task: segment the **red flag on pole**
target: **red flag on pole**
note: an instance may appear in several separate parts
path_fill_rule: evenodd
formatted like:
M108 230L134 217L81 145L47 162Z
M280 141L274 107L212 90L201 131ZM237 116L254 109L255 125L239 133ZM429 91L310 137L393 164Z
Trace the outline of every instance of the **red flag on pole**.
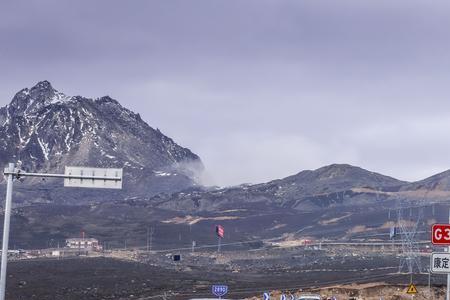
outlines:
M216 225L216 233L218 237L223 238L224 236L224 227L221 225Z

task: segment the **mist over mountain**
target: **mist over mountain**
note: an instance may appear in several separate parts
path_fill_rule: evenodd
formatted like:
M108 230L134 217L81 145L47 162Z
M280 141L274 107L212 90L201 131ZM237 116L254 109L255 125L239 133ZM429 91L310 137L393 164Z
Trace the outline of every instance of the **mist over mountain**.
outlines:
M178 145L158 129L152 128L137 114L121 106L119 102L108 96L92 99L79 96L68 96L54 89L48 81L41 81L31 88L22 89L15 95L10 104L0 109L0 164L5 165L9 162L17 162L24 170L46 172L64 172L64 166L83 166L124 168L124 186L126 194L153 194L177 191L197 184L197 176L204 169L199 157L188 149ZM26 179L29 184L37 181L32 179Z

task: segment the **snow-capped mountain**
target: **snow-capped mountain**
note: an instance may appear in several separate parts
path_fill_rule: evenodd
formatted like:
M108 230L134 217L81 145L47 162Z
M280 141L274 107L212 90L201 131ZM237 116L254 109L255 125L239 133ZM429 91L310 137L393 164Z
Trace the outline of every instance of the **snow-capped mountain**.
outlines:
M54 89L48 81L42 81L30 89L26 88L16 94L10 104L0 109L0 165L5 165L9 162L18 162L23 169L46 172L50 171L63 172L65 165L103 167L123 167L125 176L124 185L128 190L143 191L147 194L176 191L195 184L196 171L201 171L203 167L200 158L189 150L178 145L170 138L161 133L158 129L154 129L141 119L140 115L121 106L119 102L107 96L96 99L91 99L79 96L70 97Z

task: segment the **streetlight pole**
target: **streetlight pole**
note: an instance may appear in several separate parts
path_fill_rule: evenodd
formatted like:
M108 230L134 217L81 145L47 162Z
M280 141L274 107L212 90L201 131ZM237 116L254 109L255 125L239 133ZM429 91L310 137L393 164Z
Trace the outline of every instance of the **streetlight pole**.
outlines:
M7 179L7 184L6 199L4 211L4 225L3 230L2 251L1 260L0 283L0 299L3 300L5 299L7 260L8 250L10 221L12 200L13 177L14 167L14 163L10 163L6 169L5 167L5 173L8 172Z
M447 283L446 296L446 300L450 300L450 274L447 274ZM447 247L447 252L450 252L450 246ZM449 210L449 224L450 222L450 208Z
M37 177L60 178L65 179L64 186L99 188L107 188L122 189L122 169L108 169L92 168L66 167L65 174L30 173L25 172L15 168L14 163L9 163L8 167L4 171L7 181L6 198L4 212L4 221L2 247L0 274L0 300L5 300L6 286L7 264L8 247L10 228L10 222L12 202L13 182L14 177L18 178L23 177ZM105 184L112 181L114 184ZM97 174L105 174L102 176ZM91 175L84 175L86 174L93 174Z

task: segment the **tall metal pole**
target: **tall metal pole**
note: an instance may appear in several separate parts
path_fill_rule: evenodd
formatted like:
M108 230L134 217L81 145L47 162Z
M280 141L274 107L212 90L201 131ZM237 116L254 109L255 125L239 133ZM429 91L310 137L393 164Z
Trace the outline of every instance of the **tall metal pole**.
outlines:
M431 265L430 268L428 270L428 289L431 297Z
M147 247L147 252L149 252L149 226L147 226L147 246L146 249Z
M90 179L93 181L97 181L101 182L108 181L122 182L122 169L109 169L116 172L116 176L94 176L96 175L88 176L81 175L61 174L29 173L19 170L15 170L15 166L14 163L9 163L8 167L3 171L7 179L7 183L6 198L4 210L3 244L2 246L0 278L0 300L5 300L6 284L6 279L7 261L8 249L9 235L10 221L12 201L13 179L16 175L17 178L24 177L45 177L52 178L75 179ZM106 187L109 188L115 188L122 189L121 185L118 187ZM81 187L87 187L94 188L97 186L78 186ZM64 185L67 186L76 186L74 185ZM106 174L107 169L104 169Z
M151 226L150 231L150 237L149 250L152 250L153 240L154 228L155 227Z
M447 285L446 296L446 300L450 300L450 289L449 291L450 285L450 273L448 274L447 275ZM449 209L449 224L450 222L450 207ZM447 247L447 252L450 252L450 247Z
M6 284L7 259L8 251L9 233L10 225L10 221L12 200L13 178L12 172L14 172L14 163L9 163L7 170L10 174L7 175L7 185L5 206L4 213L4 225L3 229L2 252L1 260L0 283L0 300L5 300Z

